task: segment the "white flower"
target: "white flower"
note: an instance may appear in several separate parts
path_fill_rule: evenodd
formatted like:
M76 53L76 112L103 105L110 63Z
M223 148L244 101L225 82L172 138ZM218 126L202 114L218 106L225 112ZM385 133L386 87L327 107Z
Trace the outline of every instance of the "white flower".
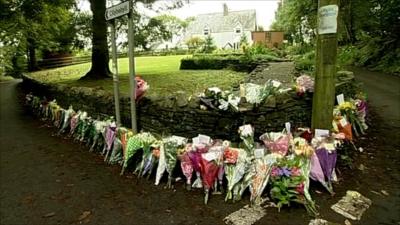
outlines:
M252 136L254 132L252 126L248 124L246 125L242 125L244 126L239 127L239 133L240 135L245 137L248 136Z

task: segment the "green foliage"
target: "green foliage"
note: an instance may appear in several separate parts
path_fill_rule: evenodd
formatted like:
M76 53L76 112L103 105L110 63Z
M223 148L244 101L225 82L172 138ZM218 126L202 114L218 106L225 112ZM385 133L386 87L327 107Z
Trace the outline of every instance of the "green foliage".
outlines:
M262 44L256 44L246 49L244 53L249 56L258 55L267 55L271 56L278 57L277 53L273 50L269 48Z
M214 54L197 54L190 58L182 59L180 69L184 70L193 69L197 69L201 70L208 69L223 69L227 68L231 69L235 71L241 71L250 72L261 62L280 61L280 59L275 56L269 55L264 55L258 54L252 55L234 54L230 54L226 55L222 54L218 55Z
M181 62L180 69L182 70L195 69L199 70L212 69L222 69L230 67L232 65L238 64L240 61L239 57L231 56L223 57L225 56L205 55L201 55L193 57L182 59Z
M294 63L295 61L295 66L296 70L301 71L307 73L313 73L315 69L315 51L310 51L306 53L301 55L297 55L293 57Z
M186 40L185 44L187 45L190 50L196 50L200 48L205 42L206 41L202 38L198 36L194 36L192 37L187 40Z
M21 72L23 63L20 62L24 55L29 51L29 58L28 62L31 68L35 68L36 57L39 53L48 52L67 52L71 49L74 36L76 32L73 22L73 13L71 10L74 4L74 0L53 1L47 0L34 1L32 0L19 0L15 1L0 1L1 12L0 17L1 21L0 26L0 37L1 43L5 46L1 47L2 52L8 52L1 59L9 72L16 75Z
M339 46L342 46L338 56L338 62L344 65L353 64L391 73L399 73L400 61L399 47L400 45L400 29L399 18L400 4L394 0L340 0L339 5L338 28L338 40ZM280 5L276 14L276 19L272 26L273 30L281 30L285 32L285 38L291 43L300 43L300 47L296 46L288 51L295 55L304 54L310 51L308 48L313 46L316 40L316 32L317 0L286 0L283 5ZM297 60L300 60L299 67L307 70L311 68L310 63L310 55L293 57Z
M217 48L214 43L213 39L211 35L209 35L205 38L202 48L201 47L200 52L205 53L212 53L216 48L217 50Z
M285 0L284 4L280 4L277 11L274 22L271 26L273 30L283 31L287 40L291 43L304 43L307 38L311 38L315 37L315 30L317 19L317 12L318 0Z

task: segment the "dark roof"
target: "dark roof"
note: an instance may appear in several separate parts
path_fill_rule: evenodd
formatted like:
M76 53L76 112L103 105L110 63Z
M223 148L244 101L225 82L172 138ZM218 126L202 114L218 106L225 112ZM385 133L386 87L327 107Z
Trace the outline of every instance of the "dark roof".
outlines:
M196 16L194 21L189 24L187 31L192 34L203 33L204 28L208 27L212 33L227 32L233 31L239 24L243 30L251 30L251 31L255 30L256 24L256 10L242 10L240 11L229 11L227 15L224 16L223 12L217 13L201 14Z

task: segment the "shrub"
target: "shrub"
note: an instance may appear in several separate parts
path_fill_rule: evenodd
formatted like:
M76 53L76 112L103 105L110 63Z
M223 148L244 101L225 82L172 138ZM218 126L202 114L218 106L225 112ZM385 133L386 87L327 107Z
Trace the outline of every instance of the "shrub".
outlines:
M298 70L304 72L311 73L314 71L315 67L315 51L311 51L302 55L298 55L293 57L293 58L295 65L296 70Z

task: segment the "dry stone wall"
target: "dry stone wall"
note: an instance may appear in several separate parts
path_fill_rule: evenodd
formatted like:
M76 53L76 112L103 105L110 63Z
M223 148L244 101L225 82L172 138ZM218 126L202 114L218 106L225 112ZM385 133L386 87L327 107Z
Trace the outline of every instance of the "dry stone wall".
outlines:
M200 102L198 98L187 99L184 93L178 93L174 96L155 98L142 98L137 107L138 121L138 126L140 130L148 131L163 135L171 134L192 137L200 133L209 135L215 138L228 139L234 141L238 141L237 130L239 126L249 123L255 126L256 135L260 135L267 131L279 131L283 129L285 122L291 122L293 127L310 126L312 101L310 96L297 97L294 92L288 92L268 99L259 106L249 106L237 112L210 110L204 110L200 109ZM81 87L69 87L65 85L54 85L41 83L26 76L23 76L23 86L26 91L34 94L40 97L46 96L49 100L56 99L59 105L66 109L71 104L75 110L80 110L87 111L93 118L102 117L108 115L114 115L114 100L112 94L100 89ZM130 102L128 97L120 98L122 123L129 128L130 122ZM354 80L350 79L339 84L336 89L354 89Z

